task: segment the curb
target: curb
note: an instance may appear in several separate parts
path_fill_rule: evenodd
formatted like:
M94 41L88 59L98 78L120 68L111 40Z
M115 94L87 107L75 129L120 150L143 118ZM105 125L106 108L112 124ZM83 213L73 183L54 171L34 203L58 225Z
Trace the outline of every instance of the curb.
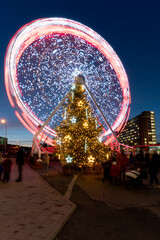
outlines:
M45 181L59 196L69 203L72 207L71 211L70 211L67 216L68 217L64 216L63 217L60 222L62 223L58 223L54 226L57 226L57 231L56 229L55 233L48 234L48 238L51 240L55 240L54 239L59 232L68 220L73 213L77 207L77 206L66 197L61 194L53 187L38 173L33 169L31 170L33 170L37 173L35 174L38 174L42 180L43 181Z

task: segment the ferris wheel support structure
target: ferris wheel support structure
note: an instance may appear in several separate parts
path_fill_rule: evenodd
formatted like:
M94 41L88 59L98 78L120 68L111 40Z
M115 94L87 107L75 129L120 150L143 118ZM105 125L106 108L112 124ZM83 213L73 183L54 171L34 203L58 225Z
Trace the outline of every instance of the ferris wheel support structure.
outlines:
M115 134L115 133L111 126L104 115L97 103L94 97L90 91L83 78L84 77L79 77L79 79L83 84L85 87L87 91L91 97L95 105L98 109L100 113L104 119L108 127L111 131L114 136L116 141L117 141L117 144L119 142L116 135Z
M35 135L33 139L32 150L32 154L34 151L34 147L36 146L37 148L36 140L37 139L39 135L42 131L52 118L61 106L65 101L70 91L69 91L58 105L54 110L43 124L36 134ZM38 142L39 142L39 145L37 151L38 149L38 158L41 159L41 152L40 143L42 139L43 135L42 133L41 137Z

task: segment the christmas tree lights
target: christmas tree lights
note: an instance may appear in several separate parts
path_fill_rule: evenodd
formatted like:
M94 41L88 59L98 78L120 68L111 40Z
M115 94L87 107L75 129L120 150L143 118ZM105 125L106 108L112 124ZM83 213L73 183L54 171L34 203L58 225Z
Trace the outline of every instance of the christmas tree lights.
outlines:
M98 138L102 130L102 126L98 126L97 122L92 109L91 110L90 104L87 98L84 87L79 80L79 77L75 77L75 84L71 88L70 94L64 108L65 117L56 130L57 130L58 136L61 140L61 144L57 146L57 154L60 154L61 158L62 165L69 164L74 164L80 166L88 164L88 165L92 165L106 160L105 146L100 142ZM74 98L72 97L74 92Z

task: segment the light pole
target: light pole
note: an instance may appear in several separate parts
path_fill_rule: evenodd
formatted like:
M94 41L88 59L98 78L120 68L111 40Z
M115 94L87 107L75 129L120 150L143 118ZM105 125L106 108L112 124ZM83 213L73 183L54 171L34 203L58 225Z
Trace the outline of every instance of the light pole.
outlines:
M5 119L1 119L0 123L1 121L2 125L3 123L5 127L5 141L4 148L4 152L6 152L7 140L7 127L6 120Z

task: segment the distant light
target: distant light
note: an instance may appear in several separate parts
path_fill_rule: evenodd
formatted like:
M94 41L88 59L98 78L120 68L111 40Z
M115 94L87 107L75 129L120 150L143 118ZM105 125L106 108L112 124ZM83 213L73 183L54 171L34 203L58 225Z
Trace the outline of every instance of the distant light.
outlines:
M4 124L6 123L6 120L5 119L1 119L1 123Z
M86 122L82 125L86 128L88 127L88 123Z
M89 157L88 158L89 163L93 163L95 159L92 155Z
M60 145L61 145L61 140L59 140L61 139L57 140L57 144Z
M68 135L64 137L66 141L67 140L71 140L71 139L70 135Z
M76 87L75 84L72 84L71 90L75 90Z

